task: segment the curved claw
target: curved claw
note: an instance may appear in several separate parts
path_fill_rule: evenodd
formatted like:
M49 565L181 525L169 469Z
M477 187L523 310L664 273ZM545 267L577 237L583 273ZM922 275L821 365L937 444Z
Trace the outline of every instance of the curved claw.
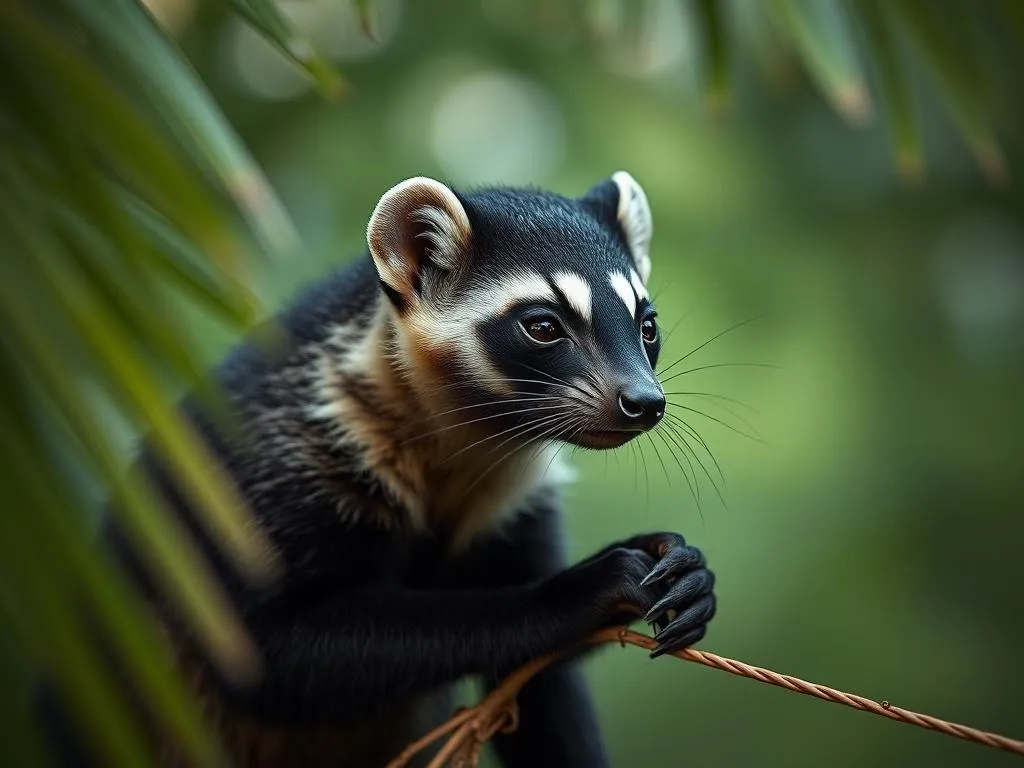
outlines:
M661 645L668 646L676 643L679 638L686 637L693 631L697 629L704 629L713 616L716 610L716 597L712 594L704 597L690 605L662 630L655 635L654 639Z
M668 610L674 607L678 610L689 603L699 596L710 594L713 589L715 581L713 572L704 568L686 574L669 589L667 593L652 606L643 618L644 622L652 622Z
M703 554L698 548L690 546L671 547L662 558L641 582L641 586L648 586L661 580L669 575L703 566L705 561Z

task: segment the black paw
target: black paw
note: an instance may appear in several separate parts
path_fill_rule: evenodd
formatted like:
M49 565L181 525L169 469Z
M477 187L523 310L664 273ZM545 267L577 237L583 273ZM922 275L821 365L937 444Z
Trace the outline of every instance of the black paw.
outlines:
M680 535L669 533L659 533L634 538L631 543L659 559L640 584L644 587L655 590L661 594L643 617L656 631L654 638L659 644L651 653L652 658L693 645L704 637L708 623L714 616L716 609L716 599L713 593L715 579L713 572L706 568L704 556L699 549L687 545Z

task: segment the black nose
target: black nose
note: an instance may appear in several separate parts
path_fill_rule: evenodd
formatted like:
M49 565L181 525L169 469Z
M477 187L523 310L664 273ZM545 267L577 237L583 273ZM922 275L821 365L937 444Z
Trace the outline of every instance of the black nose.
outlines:
M621 389L618 395L618 406L630 427L652 428L664 417L666 401L662 390L653 382L649 384L630 385Z

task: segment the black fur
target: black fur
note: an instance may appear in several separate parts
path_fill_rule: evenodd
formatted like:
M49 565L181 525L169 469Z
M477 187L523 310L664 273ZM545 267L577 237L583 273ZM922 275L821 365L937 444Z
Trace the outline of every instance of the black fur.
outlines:
M106 536L150 599L162 606L186 656L197 658L229 710L276 728L293 728L300 746L304 730L323 727L354 730L379 728L380 718L471 675L490 685L525 661L558 649L577 655L586 636L598 628L639 618L661 601L649 620L659 620L671 609L680 615L659 637L666 648L697 642L714 613L713 580L699 552L672 533L651 534L616 543L569 568L563 552L558 498L552 491L538 492L501 527L478 536L467 549L452 554L443 524L424 531L410 525L401 505L379 478L360 469L360 455L335 439L335 425L309 411L319 398L314 373L324 349L343 349L347 339L331 329L346 324L355 335L365 330L382 295L371 259L364 258L304 291L279 318L290 344L273 354L243 344L216 371L244 428L230 440L188 399L181 412L197 425L230 472L281 553L287 576L269 589L253 589L239 580L197 524L184 497L148 448L139 459L175 511L202 543L262 652L266 673L254 688L231 687L207 666L111 524ZM616 187L605 184L581 202L539 192L497 189L460 196L473 225L472 279L499 279L511 260L522 260L544 274L557 266L591 274L621 263L625 241L614 219ZM589 697L576 666L568 661L539 675L522 693L520 729L496 739L496 747L508 767L544 765L599 768L609 762ZM636 344L635 326L651 308L641 301L635 318L603 323L598 343L624 378L655 362L657 350ZM286 765L380 765L418 734L389 730L370 751L347 751L346 742L317 754L291 753ZM85 753L50 700L50 720L62 733L64 764L87 764ZM504 350L514 361L528 357L525 348ZM345 383L354 393L367 384L351 379Z

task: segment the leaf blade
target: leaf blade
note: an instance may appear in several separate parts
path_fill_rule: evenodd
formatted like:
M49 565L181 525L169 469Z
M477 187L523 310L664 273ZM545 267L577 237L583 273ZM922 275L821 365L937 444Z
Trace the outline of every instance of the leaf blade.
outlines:
M787 34L800 56L805 68L837 112L853 125L863 125L871 119L873 112L872 102L855 48L840 6L836 0L773 0L771 7L781 28Z
M859 18L867 46L872 53L871 58L876 70L897 170L900 176L908 181L917 182L923 177L924 165L920 129L915 112L910 83L905 69L900 59L891 19L887 17L884 5L878 0L858 0Z

